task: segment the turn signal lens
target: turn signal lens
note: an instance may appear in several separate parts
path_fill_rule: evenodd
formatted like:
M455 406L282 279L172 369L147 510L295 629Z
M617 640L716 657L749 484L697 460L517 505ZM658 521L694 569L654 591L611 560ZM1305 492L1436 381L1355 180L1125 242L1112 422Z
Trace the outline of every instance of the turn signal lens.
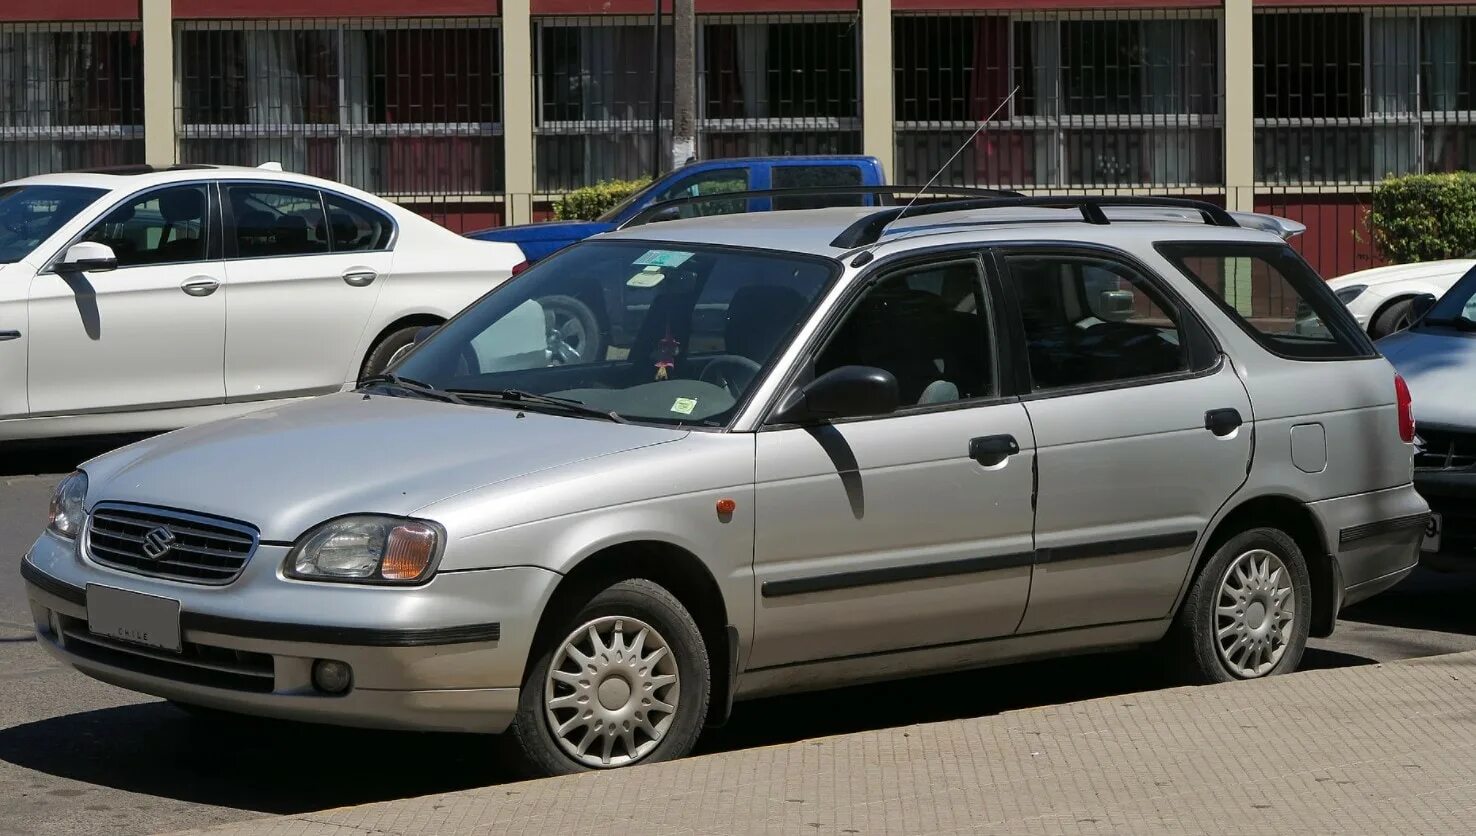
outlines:
M1413 443L1416 432L1415 422L1410 391L1404 379L1396 373L1395 384L1398 413L1398 427L1401 440L1405 443Z
M380 570L381 576L387 580L408 581L418 579L429 567L436 552L437 532L429 526L418 522L407 522L396 527L390 532Z

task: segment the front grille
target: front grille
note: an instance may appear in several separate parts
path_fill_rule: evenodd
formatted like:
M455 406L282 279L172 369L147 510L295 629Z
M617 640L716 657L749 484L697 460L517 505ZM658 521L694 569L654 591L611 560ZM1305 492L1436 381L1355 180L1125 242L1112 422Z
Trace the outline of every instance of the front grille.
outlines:
M1476 433L1454 432L1439 430L1426 430L1422 428L1416 432L1423 443L1416 449L1415 466L1419 468L1434 469L1462 469L1476 466Z
M164 679L215 688L270 694L274 689L274 661L270 655L184 641L179 654L131 644L91 633L85 620L59 614L62 644L67 652L98 663Z
M181 581L208 584L226 584L238 577L258 544L258 531L245 524L160 508L119 503L98 503L91 516L86 539L88 555L98 563L130 572Z

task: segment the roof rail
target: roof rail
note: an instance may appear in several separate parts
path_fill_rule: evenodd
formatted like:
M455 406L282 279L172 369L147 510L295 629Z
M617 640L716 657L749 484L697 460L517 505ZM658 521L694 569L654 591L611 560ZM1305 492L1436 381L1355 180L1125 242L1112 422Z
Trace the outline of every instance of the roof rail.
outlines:
M660 216L683 205L694 203L742 199L848 195L866 196L879 195L905 195L920 194L925 188L921 186L893 186L845 186L807 187L723 192L670 199L653 203L621 225L620 229L643 225L654 221L673 219ZM1024 197L1021 193L1007 190L967 187L933 187L930 192L944 196L959 195L976 198L997 198Z
M855 222L832 241L832 247L847 250L871 245L880 239L889 225L898 220L919 216L976 210L1019 207L1077 209L1086 223L1105 225L1112 223L1102 209L1110 207L1157 207L1190 209L1198 211L1209 225L1238 228L1239 223L1223 209L1207 202L1189 199L1165 197L1059 196L1019 196L944 201L911 207L885 208Z

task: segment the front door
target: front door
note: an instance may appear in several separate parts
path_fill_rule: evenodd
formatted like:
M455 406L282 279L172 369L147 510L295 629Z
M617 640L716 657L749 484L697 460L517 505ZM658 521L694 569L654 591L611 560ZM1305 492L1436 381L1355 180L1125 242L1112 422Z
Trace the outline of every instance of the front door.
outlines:
M993 348L992 306L976 259L965 259L914 265L888 274L857 299L811 361L815 375L847 364L883 368L896 376L904 406L896 413L803 427L770 427L756 434L756 569L758 606L750 669L974 641L1014 632L1028 597L1032 546L1032 430L1022 404L1001 396Z
M390 221L377 211L358 203L310 188L276 183L226 183L222 187L227 208L227 287L226 396L232 402L313 395L334 391L356 376L362 357L353 356L392 265Z
M225 301L222 293L223 265L213 249L209 188L201 183L157 188L129 198L106 214L82 239L110 245L119 260L117 270L59 274L54 271L41 271L30 284L29 305L28 396L32 416L62 415L104 411L166 408L218 404L224 398L222 373L225 330Z
M1168 617L1210 520L1245 480L1251 451L1250 405L1246 390L1203 327L1163 283L1148 271L1113 255L1089 251L1023 249L1003 254L1004 276L1022 320L1030 376L1025 402L1037 443L1038 489L1035 538L1037 559L1022 633Z

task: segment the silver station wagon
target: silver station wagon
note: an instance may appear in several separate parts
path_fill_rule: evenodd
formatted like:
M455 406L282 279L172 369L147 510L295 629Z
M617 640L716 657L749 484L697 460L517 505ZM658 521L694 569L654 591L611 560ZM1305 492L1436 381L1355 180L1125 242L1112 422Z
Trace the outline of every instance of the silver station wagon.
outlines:
M233 713L369 727L501 733L511 756L541 775L677 758L690 751L704 726L726 720L736 700L1073 652L1152 645L1194 681L1249 679L1295 670L1309 636L1329 635L1341 608L1395 584L1417 564L1428 508L1411 486L1413 416L1406 387L1270 219L1172 199L1015 198L718 216L639 225L573 246L492 291L360 388L160 436L91 460L57 487L49 523L22 563L40 643L84 674L222 718ZM583 354L551 350L542 303L565 296L598 311ZM1301 309L1321 317L1318 334L1297 333Z

